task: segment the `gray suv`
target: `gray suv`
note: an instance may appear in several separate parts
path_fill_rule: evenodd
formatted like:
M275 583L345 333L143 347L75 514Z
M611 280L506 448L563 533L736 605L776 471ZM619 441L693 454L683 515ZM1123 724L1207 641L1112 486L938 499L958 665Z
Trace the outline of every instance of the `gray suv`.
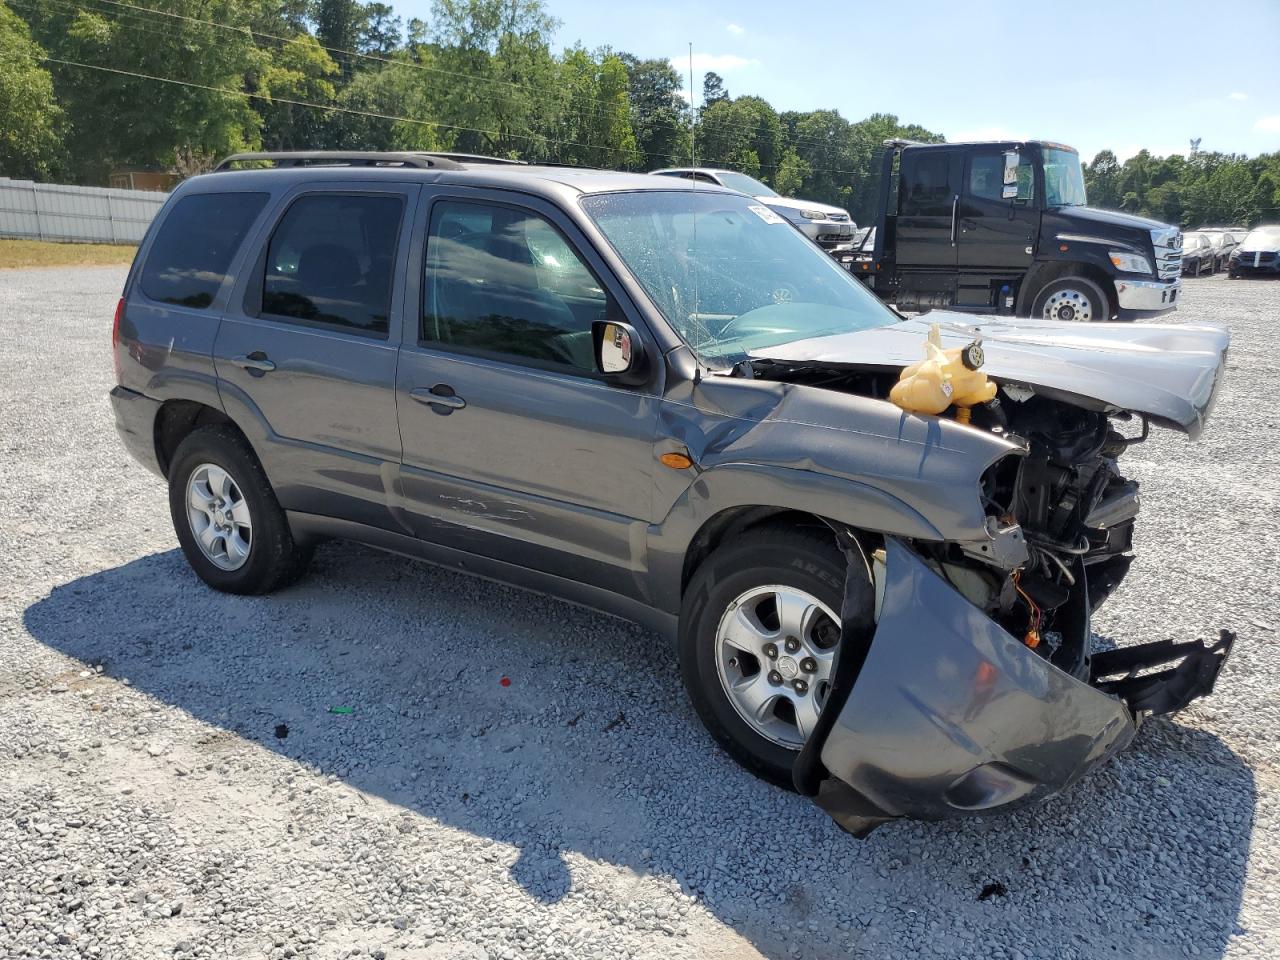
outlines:
M111 393L119 433L132 455L168 482L174 530L192 569L214 589L264 594L300 576L317 541L345 538L544 592L645 624L674 642L683 679L710 734L751 772L805 793L857 834L894 817L936 818L1006 808L1057 792L1127 743L1143 717L1174 711L1211 690L1233 639L1090 651L1090 616L1128 572L1139 496L1117 462L1154 425L1199 435L1223 371L1229 335L1219 327L990 321L946 313L905 320L758 201L729 190L656 176L474 162L424 154L244 155L177 187L142 243L116 312L113 341L118 384ZM937 413L911 413L888 398L929 349L949 364ZM962 399L983 374L983 400Z

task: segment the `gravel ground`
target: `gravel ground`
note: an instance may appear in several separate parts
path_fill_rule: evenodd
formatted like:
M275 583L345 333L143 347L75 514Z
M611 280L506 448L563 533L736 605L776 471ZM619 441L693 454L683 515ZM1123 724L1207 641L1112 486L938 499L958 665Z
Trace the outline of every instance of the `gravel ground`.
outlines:
M1016 814L939 824L892 823L861 843L843 834L810 803L754 780L718 752L696 722L666 645L648 632L542 598L346 544L322 548L309 579L268 599L224 597L200 586L175 547L162 484L128 459L110 426L108 328L124 270L116 267L0 273L0 750L0 956L125 957L616 958L894 957L1069 958L1272 957L1280 955L1279 636L1277 630L1280 431L1274 364L1280 283L1189 280L1179 318L1226 321L1235 335L1230 376L1207 434L1197 445L1164 431L1126 456L1128 471L1145 483L1138 564L1096 623L1101 636L1121 642L1208 637L1225 625L1241 638L1216 694L1173 720L1148 723L1130 750L1061 797Z

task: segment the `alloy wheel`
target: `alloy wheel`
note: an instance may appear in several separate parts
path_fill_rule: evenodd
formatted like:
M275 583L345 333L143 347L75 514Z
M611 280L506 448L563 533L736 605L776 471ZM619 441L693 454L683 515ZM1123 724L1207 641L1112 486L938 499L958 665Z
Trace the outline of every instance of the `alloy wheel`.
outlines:
M209 561L222 570L231 571L238 569L247 561L252 545L252 525L249 507L239 485L225 469L213 463L202 463L191 472L187 486L187 513L191 531L200 550Z
M840 635L839 618L831 609L806 591L783 585L761 585L742 594L729 605L718 624L715 641L717 670L723 689L736 712L758 734L785 748L799 749L811 733L830 690L830 680Z

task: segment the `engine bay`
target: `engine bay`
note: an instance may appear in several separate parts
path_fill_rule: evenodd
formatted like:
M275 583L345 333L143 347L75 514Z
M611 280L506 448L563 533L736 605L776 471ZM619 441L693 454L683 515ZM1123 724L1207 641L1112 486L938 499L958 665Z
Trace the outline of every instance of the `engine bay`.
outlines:
M1123 476L1118 461L1128 447L1147 439L1148 423L1142 418L1140 432L1134 432L1135 417L1089 410L1037 393L1020 384L1000 383L993 399L965 409L959 419L972 429L992 431L1023 445L1026 454L1001 457L982 477L980 493L986 513L1000 526L1019 525L1026 542L1028 561L1011 571L967 554L956 544L917 542L915 546L927 563L962 595L1037 654L1082 680L1089 675L1089 616L1120 585L1132 562L1133 534L1139 507L1138 483ZM888 400L900 371L753 361L747 375ZM955 416L960 409L952 406L940 416Z

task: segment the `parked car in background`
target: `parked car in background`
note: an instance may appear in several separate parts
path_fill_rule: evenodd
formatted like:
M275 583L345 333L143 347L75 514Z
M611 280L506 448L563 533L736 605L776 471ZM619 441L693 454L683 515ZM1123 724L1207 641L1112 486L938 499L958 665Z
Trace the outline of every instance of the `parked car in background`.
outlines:
M1258 274L1276 275L1280 273L1280 225L1273 224L1256 227L1248 233L1238 247L1231 253L1228 263L1228 275L1233 278Z
M1198 232L1207 237L1213 245L1215 256L1213 273L1226 267L1230 254L1237 247L1247 231L1238 232L1232 228L1203 227Z
M1216 258L1216 252L1212 241L1207 235L1199 232L1190 232L1183 235L1182 262L1182 271L1184 275L1199 276L1205 272L1214 273Z
M653 171L655 175L673 177L719 185L754 197L770 209L787 219L826 250L831 251L839 246L853 242L857 226L847 210L818 202L783 197L760 181L739 172L715 168L686 168L672 168Z

